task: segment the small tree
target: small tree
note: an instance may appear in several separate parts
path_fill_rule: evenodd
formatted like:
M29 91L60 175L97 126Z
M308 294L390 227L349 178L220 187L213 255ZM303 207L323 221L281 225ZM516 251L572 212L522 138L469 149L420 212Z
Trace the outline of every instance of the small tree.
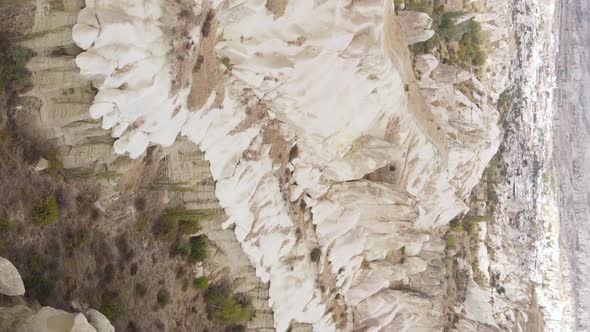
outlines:
M207 255L207 239L203 234L198 236L190 238L190 259L199 262L204 261Z
M34 220L36 224L41 225L49 225L53 223L58 220L59 216L59 207L55 195L49 195L45 200L38 204L34 211Z

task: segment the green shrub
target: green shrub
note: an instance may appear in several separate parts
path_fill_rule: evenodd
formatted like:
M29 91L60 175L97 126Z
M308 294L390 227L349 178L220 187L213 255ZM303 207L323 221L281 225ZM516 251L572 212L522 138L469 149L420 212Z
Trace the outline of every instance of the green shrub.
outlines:
M483 66L486 62L487 55L486 54L484 48L486 41L486 37L480 23L472 19L471 19L461 24L461 29L463 32L459 42L459 46L458 57L461 62L468 65Z
M213 319L219 321L229 324L235 324L251 320L254 315L254 308L247 297L239 294L233 295L231 290L228 286L222 285L216 285L208 289L205 294L205 298L207 302L207 308L209 316Z
M55 195L49 195L45 200L38 204L34 211L34 220L36 224L41 225L49 225L53 223L58 220L59 216L59 207Z
M207 255L207 239L203 234L198 236L190 238L190 256L190 260L199 262L204 261Z
M448 234L447 237L446 242L447 240L447 248L452 249L456 247L457 241L456 235L452 234Z
M158 291L157 296L157 302L160 306L164 306L170 303L170 295L168 291L166 289L162 288Z
M194 287L198 290L205 290L207 289L209 285L208 278L204 276L196 278L195 278L193 283Z
M310 258L312 262L319 262L321 256L321 252L320 248L317 248L317 247L313 249L310 254Z
M463 15L465 13L452 11L450 12L445 12L438 10L433 14L433 30L445 40L448 41L457 41L461 39L463 32L461 28L455 24L455 19Z

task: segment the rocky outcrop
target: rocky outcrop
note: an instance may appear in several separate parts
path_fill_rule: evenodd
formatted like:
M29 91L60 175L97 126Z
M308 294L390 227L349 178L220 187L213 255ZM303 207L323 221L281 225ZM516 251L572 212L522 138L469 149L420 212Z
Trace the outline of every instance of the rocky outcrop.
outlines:
M149 144L171 144L180 132L204 151L216 184L215 193L228 217L224 227L231 227L261 282L269 282L269 298L277 331L285 331L292 321L311 325L317 331L356 329L392 330L416 328L441 329L442 282L437 279L445 246L434 234L454 216L468 209L464 202L498 145L497 112L485 102L473 101L452 87L453 83L467 79L463 73L439 70L431 83L432 98L427 101L428 109L405 94L405 47L391 2L373 1L343 3L339 1L306 1L288 2L280 18L255 1L215 4L213 19L200 4L191 11L204 25L199 29L172 32L161 28L157 21L167 21L166 14L157 10L170 4L165 1L142 1L132 5L108 1L89 5L80 16L77 40L86 51L77 58L82 72L99 90L90 115L102 118L104 128L113 128L115 151L137 157ZM185 65L197 62L214 23L219 26L220 40L215 46L221 63L201 62L225 73L221 84L187 80ZM430 38L430 19L421 14L412 14L419 18L420 32L407 35L410 43ZM188 101L187 92L203 88L211 92L205 103L197 107ZM138 32L159 37L128 44L113 51L119 40L132 38ZM160 57L180 42L186 46L182 57ZM158 96L148 103L129 98L158 90ZM113 20L100 18L110 9L123 14ZM117 29L118 35L94 33L98 21L102 32ZM318 261L311 261L310 254L316 248L321 249ZM202 67L191 67L197 80ZM176 89L178 80L187 83Z
M414 11L403 11L398 14L398 19L403 29L405 37L406 43L410 45L428 40L435 34L434 30L431 30L432 24L432 20L428 14L426 13Z
M24 285L21 277L18 271L11 262L4 258L0 256L0 294L11 296L20 296L24 295L25 291Z

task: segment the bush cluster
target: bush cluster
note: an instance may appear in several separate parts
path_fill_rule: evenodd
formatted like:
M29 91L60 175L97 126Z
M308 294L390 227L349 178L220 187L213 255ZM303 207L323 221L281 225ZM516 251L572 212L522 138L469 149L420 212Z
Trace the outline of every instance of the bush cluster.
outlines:
M465 13L461 12L445 12L443 6L434 8L433 15L433 29L435 33L431 38L426 41L409 46L413 53L418 54L422 54L429 53L443 42L458 42L458 49L456 53L450 54L448 61L451 64L460 64L479 67L485 65L487 57L485 50L486 37L480 23L472 19L468 20L457 25L454 21Z
M55 195L51 195L37 205L34 210L34 222L39 225L49 225L53 223L58 220L59 216L59 206Z
M209 288L204 295L207 302L207 308L209 316L213 319L219 321L229 324L235 324L245 322L251 320L254 316L254 309L248 298L243 294L232 294L231 288L226 285L216 285Z

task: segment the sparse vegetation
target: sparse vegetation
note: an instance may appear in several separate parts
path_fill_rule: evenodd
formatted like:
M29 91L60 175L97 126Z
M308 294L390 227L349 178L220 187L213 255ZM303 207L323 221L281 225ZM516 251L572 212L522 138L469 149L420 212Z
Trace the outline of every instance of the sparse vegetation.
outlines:
M192 234L198 232L201 228L200 223L202 220L210 218L215 216L217 212L213 210L195 210L173 209L165 212L164 217L168 222L176 222L178 225L178 231L183 234Z
M254 315L254 309L248 298L243 294L233 294L229 286L222 284L210 287L206 292L205 296L209 316L213 319L219 321L229 324L236 324L248 321L252 319Z
M463 228L467 231L470 236L474 236L478 234L479 228L478 223L483 222L487 222L493 217L486 215L484 216L468 216L464 217L462 221L463 223Z
M461 232L464 230L463 225L459 220L455 219L451 221L450 226L450 230L454 232Z
M204 276L196 278L195 277L193 284L196 290L205 290L208 288L209 284L208 278Z
M117 295L113 296L112 295L108 296L103 296L105 300L98 310L104 315L112 322L119 318L119 317L125 313L125 306Z
M316 263L319 262L321 256L321 252L320 248L315 247L312 251L311 250L310 257L311 261Z
M0 32L0 90L4 90L8 84L14 84L16 87L21 89L30 86L31 74L26 67L26 65L33 55L33 52L29 49L14 45L4 33Z
M1 237L7 234L12 228L12 223L9 219L5 218L0 218L0 237Z
M34 210L34 220L36 224L41 225L49 225L53 223L58 220L59 216L59 207L55 195L49 195L48 197L37 205Z
M457 242L457 238L455 234L448 234L446 238L446 246L448 249L452 249L456 248Z
M142 233L147 229L150 223L150 220L147 214L143 213L140 213L136 220L135 227L135 228L137 232Z
M416 11L425 12L430 14L432 9L432 7L427 0L409 0L405 1L405 8L409 10Z
M153 228L154 235L159 239L164 241L171 242L178 240L179 236L193 234L197 232L201 229L200 221L214 217L218 214L218 210L195 210L173 209L165 212L159 220L155 224ZM142 223L146 223L146 221L141 219Z

